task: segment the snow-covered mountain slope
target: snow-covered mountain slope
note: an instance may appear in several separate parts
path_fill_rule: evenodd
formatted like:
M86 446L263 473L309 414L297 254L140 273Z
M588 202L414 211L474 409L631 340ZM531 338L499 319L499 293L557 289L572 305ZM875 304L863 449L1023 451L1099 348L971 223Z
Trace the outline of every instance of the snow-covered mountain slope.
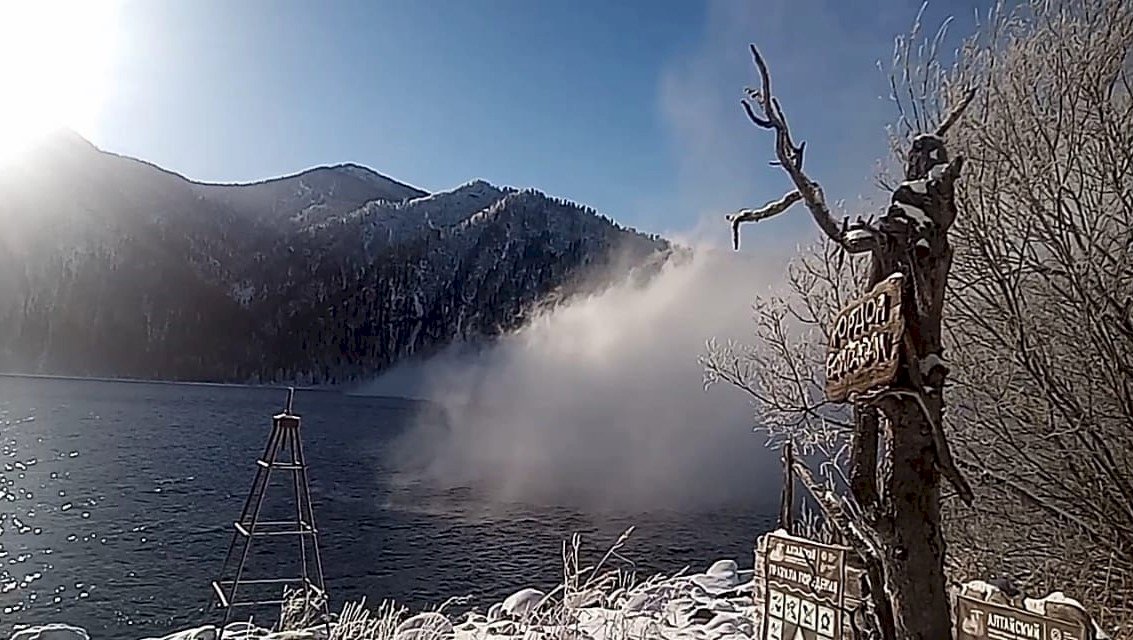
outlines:
M338 226L338 232L360 233L366 255L370 257L392 245L414 239L435 230L454 226L493 204L515 190L496 187L482 180L474 180L450 190L405 201L374 200L342 216L328 217L307 227L316 233Z
M0 172L0 371L226 381L339 381L373 374L407 355L441 347L453 341L494 335L517 326L537 304L601 285L632 268L656 263L668 255L669 243L621 227L585 207L529 190L520 191L476 181L430 195L354 164L315 168L297 175L246 185L204 185L141 161L100 151L77 136L65 135L50 141L19 165Z
M357 164L341 164L328 167L318 167L293 175L247 184L195 184L194 189L206 198L220 202L255 220L278 224L285 223L304 226L349 212L371 201L399 201L426 196L426 192L399 182Z

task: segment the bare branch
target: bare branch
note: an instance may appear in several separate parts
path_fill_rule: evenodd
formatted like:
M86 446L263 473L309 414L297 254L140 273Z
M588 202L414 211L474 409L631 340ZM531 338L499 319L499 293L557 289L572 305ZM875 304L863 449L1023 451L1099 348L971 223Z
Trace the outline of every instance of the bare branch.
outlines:
M976 88L971 86L966 93L963 99L948 115L937 129L935 135L943 137L953 125L957 122L976 96Z
M746 101L740 101L749 119L756 125L765 129L772 129L773 127L771 122L756 115L750 104Z
M841 226L834 218L827 204L820 185L809 178L803 171L803 159L806 142L796 145L793 141L784 111L771 89L771 76L765 60L753 43L750 50L761 81L760 90L747 89L747 93L750 100L761 108L762 115L756 114L753 105L745 101L744 108L749 117L758 127L775 131L775 143L776 161L788 174L802 198L816 223L827 237L852 253L861 253L871 250L875 244L875 235L860 233L854 235L854 242L847 242L841 231Z
M826 489L816 480L808 467L800 461L795 461L793 467L796 476L818 504L830 526L842 536L856 552L865 565L870 588L869 593L875 619L875 624L885 640L893 639L892 609L884 588L884 575L880 539L876 531L860 517L860 509Z
M734 251L739 249L739 225L746 222L757 222L778 215L800 200L802 196L796 191L791 191L778 200L773 201L758 209L743 209L733 214L726 216L727 221L731 224Z

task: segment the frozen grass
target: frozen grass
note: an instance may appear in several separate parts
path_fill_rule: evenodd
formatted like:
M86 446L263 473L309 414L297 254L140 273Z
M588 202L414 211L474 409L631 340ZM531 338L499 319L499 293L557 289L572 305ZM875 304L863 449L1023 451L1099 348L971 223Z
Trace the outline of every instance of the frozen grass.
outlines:
M712 618L718 633L696 634L700 637L751 637L750 626L737 631L735 621L717 620L710 603L720 602L682 572L670 576L656 575L638 582L635 567L621 552L634 529L625 530L594 565L583 565L581 536L575 535L562 545L563 580L551 590L523 589L485 612L471 611L453 619L444 610L464 599L452 599L438 607L412 615L409 609L387 600L371 611L364 601L347 604L331 619L329 640L424 640L501 638L531 640L633 640L690 637L691 629ZM289 591L273 636L326 638L326 626L318 620L320 600L301 591ZM247 638L251 630L246 626L224 632L225 639ZM743 612L746 602L732 603L733 617L751 619L751 611ZM690 614L700 607L702 617L695 621Z

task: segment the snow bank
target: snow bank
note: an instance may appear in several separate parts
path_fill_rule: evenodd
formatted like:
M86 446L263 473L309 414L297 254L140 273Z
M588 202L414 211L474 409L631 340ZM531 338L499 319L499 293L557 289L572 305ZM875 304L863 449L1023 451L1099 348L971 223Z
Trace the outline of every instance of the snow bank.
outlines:
M338 623L331 623L333 636L367 640L509 640L525 639L602 640L654 639L667 640L749 640L759 632L753 600L753 571L739 569L733 560L719 560L703 573L666 578L655 578L633 587L570 593L564 605L561 588L548 594L533 588L522 589L489 608L487 615L472 610L454 619L441 612L429 611L391 620L382 630L375 625L369 634L360 629L335 629ZM210 626L184 630L154 640L326 640L325 625L299 631L274 632L242 622L228 624L223 630ZM91 640L85 629L54 624L17 629L9 640Z

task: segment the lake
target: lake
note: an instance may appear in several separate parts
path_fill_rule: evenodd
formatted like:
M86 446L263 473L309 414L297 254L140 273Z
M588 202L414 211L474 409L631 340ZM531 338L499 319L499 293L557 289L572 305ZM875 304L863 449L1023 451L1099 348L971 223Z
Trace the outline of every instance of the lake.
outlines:
M210 609L210 580L215 579L270 428L270 417L281 409L287 392L277 389L9 377L0 377L0 637L6 637L14 624L56 621L82 626L99 638L143 638L218 619ZM561 578L561 542L577 531L589 549L600 553L630 525L637 527L624 553L635 562L638 575L677 571L689 564L698 571L717 558L731 558L750 568L753 538L773 526L771 500L702 508L589 511L567 505L506 503L490 500L469 487L425 487L406 479L390 458L391 444L422 411L424 404L406 399L351 396L331 391L298 391L295 410L303 419L302 431L332 609L365 595L372 604L387 597L415 607L439 604L451 596L470 595L472 604L483 605L526 586L549 588Z

